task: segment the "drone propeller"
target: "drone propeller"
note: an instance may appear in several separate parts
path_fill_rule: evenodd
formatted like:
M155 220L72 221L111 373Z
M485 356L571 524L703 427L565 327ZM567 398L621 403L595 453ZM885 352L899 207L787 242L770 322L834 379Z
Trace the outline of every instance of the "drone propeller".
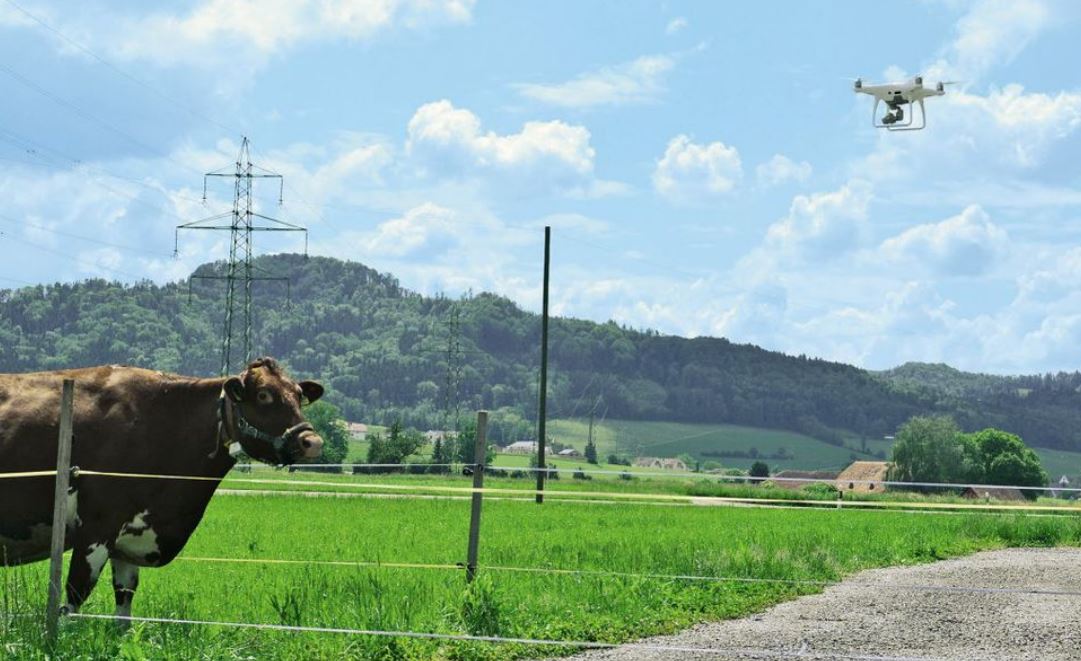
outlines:
M943 92L946 85L954 85L959 84L960 81L941 81L937 83L937 91Z

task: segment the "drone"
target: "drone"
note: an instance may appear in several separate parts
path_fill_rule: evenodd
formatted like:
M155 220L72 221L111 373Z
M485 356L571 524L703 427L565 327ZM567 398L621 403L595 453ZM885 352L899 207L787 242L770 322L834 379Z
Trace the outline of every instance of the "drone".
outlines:
M911 131L924 129L926 125L925 99L934 96L944 96L946 85L954 84L954 81L939 82L932 88L924 87L922 76L915 76L911 81L872 85L864 85L862 79L858 78L854 81L854 92L871 95L876 99L872 114L872 123L877 128L883 128L893 131ZM880 103L885 103L887 107L886 113L879 121L878 108ZM918 124L914 124L915 114L913 106L918 103L920 120ZM906 121L905 105L909 108Z

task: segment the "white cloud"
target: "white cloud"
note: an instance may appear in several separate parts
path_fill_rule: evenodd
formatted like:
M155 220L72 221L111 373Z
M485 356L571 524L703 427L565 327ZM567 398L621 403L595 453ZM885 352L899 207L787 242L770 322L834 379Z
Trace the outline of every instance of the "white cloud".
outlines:
M1038 0L981 0L972 4L968 12L959 19L956 26L956 36L944 50L941 57L924 71L928 77L936 79L954 78L970 83L981 77L994 66L1010 62L1050 23L1051 13L1045 3Z
M592 177L595 153L590 144L590 133L585 127L567 124L561 121L528 121L518 133L499 135L492 131L482 132L480 118L468 110L456 108L447 99L420 106L409 122L407 148L409 153L425 162L431 168L453 172L463 168L491 172L513 172L538 179L535 183L549 182L564 187L582 183Z
M604 105L620 105L650 101L655 99L664 91L663 78L675 66L675 58L665 55L642 56L631 62L582 74L567 82L552 84L519 84L515 86L523 96L553 105L570 108L586 108Z
M852 180L836 191L795 196L786 217L770 226L766 235L764 247L790 257L801 257L811 259L836 259L858 247L864 239L869 205L872 195L871 185L861 180Z
M1009 241L1007 233L993 223L987 213L980 206L972 205L963 210L960 214L937 223L919 225L883 242L880 249L884 256L902 267L923 266L943 275L977 275L986 272L1008 249Z
M693 143L687 135L678 135L669 142L663 156L657 161L653 176L654 187L662 195L674 201L693 201L697 199L731 192L742 178L742 165L738 150L719 141L703 145Z
M414 253L423 248L433 248L432 243L453 236L456 230L455 223L455 214L450 210L431 203L426 203L409 210L401 217L381 223L372 236L366 239L365 246L368 251L394 257L400 257Z
M770 160L756 166L756 175L760 185L771 186L782 184L791 181L804 182L812 175L812 165L806 161L796 162L781 154L776 154Z
M688 27L688 21L683 17L676 17L669 21L665 31L667 35L673 35Z
M263 64L270 55L309 42L339 39L366 40L394 28L421 29L432 25L469 23L475 0L203 0L186 12L157 11L139 16L97 15L70 13L61 21L49 20L64 33L74 36L86 46L120 60L147 60L166 66L189 64L215 66L227 61L232 65L255 66ZM12 24L20 19L17 13L0 14L0 21ZM63 52L70 52L70 46L60 45Z

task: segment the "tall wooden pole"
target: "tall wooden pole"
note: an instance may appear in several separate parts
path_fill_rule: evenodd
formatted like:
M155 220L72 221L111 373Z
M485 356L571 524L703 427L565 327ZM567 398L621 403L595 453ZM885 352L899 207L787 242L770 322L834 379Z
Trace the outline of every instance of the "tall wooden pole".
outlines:
M486 434L488 415L488 411L478 411L474 452L473 487L467 557L466 576L468 584L473 582L476 574L478 558L481 512L483 493L479 490L483 488L483 482L487 452Z
M537 451L538 462L536 503L543 504L543 492L546 476L546 463L545 459L546 437L547 372L548 362L549 291L550 259L550 244L551 230L550 226L545 226L543 286L541 349L541 364L539 394Z
M67 507L70 472L73 414L74 380L64 379L62 388L54 498L54 505L51 535L51 549L49 579L49 588L46 612L46 627L47 641L50 646L56 643L61 600L63 592L62 576L67 518Z

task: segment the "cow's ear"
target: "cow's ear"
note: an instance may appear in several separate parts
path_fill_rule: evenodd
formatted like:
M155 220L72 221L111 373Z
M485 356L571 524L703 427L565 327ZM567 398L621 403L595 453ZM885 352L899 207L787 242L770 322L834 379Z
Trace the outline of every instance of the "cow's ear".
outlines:
M303 381L298 384L302 391L304 397L307 402L310 403L314 402L321 398L324 392L324 388L319 383L311 381Z
M226 381L223 387L225 393L227 394L229 398L238 403L243 400L245 388L240 378L236 377L232 377Z

